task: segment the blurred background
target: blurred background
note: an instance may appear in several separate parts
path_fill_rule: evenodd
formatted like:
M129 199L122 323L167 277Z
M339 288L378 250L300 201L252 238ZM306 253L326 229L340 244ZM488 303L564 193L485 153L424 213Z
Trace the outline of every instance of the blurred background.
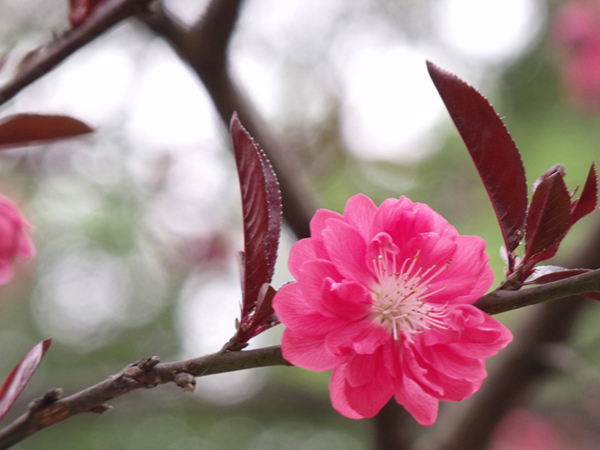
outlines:
M33 262L20 263L12 283L0 287L0 377L4 377L31 345L51 335L55 340L39 369L5 423L19 414L31 399L52 387L63 387L67 395L95 383L144 356L159 355L165 361L217 352L233 334L241 296L235 256L243 245L239 190L227 132L201 82L164 41L133 19L104 34L1 108L1 116L22 112L64 113L85 121L98 131L85 138L0 153L0 192L20 206L31 224L38 254ZM325 2L245 0L231 43L229 63L234 77L276 135L308 183L317 206L340 211L349 197L361 191L377 202L402 195L430 205L462 233L483 236L498 283L502 280L501 235L482 183L427 74L424 60L430 59L478 88L495 106L521 151L530 184L555 162L566 165L569 189L584 182L590 165L600 153L600 0L329 0ZM373 449L372 422L346 420L329 406L328 375L291 368L273 368L200 378L196 394L184 394L172 385L116 399L114 410L101 416L86 414L45 430L14 447L25 449L281 449ZM563 370L540 384L533 396L499 427L491 448L597 448L600 437L600 310L592 301L556 364ZM0 0L0 53L8 57L0 73L1 83L9 81L23 55L69 28L67 0ZM166 6L186 23L193 23L206 9L206 0L170 0ZM558 257L563 259L580 246L599 219L594 216L577 225L564 242ZM284 229L274 283L275 288L292 279L285 264L295 235ZM279 343L281 325L253 340L251 348ZM522 311L497 316L510 328ZM545 446L539 437L552 432L558 447ZM506 436L524 436L515 442L529 446L515 447Z

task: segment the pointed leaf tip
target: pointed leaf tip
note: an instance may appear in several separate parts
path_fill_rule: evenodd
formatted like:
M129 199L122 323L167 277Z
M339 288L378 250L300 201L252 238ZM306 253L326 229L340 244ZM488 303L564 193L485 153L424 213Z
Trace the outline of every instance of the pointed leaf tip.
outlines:
M241 187L244 229L244 278L242 282L244 286L242 314L242 322L255 310L261 287L264 283L270 283L273 276L281 227L282 209L281 196L276 175L267 157L259 146L241 124L238 115L234 112L230 125L236 163Z
M255 314L252 320L252 328L257 331L254 334L255 335L279 323L275 312L272 306L273 299L277 291L272 286L267 283L264 283L260 290Z
M533 261L547 260L555 254L568 227L571 207L570 196L560 171L555 171L540 181L533 195L527 218L526 229L526 239L524 261L529 260L533 257ZM539 254L538 258L534 256Z
M569 222L569 227L578 221L578 220L594 211L596 209L598 197L598 185L596 169L594 163L592 163L590 170L580 197L571 204L571 216Z
M23 357L6 378L0 391L0 421L4 418L23 390L35 371L49 347L52 341L51 339L46 339L33 346Z
M430 61L427 61L428 72L467 148L473 160L490 198L498 219L508 253L513 252L519 244L523 236L527 207L527 187L524 167L518 150L503 122L486 99L476 90L455 75L439 67Z

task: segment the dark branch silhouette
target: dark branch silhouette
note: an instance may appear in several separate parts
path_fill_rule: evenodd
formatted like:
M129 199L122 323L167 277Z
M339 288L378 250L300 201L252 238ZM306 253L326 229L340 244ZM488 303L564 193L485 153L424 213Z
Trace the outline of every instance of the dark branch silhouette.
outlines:
M27 86L51 71L69 56L121 21L144 9L151 0L107 0L96 8L81 26L70 30L44 46L34 50L26 57L17 73L12 80L0 88L0 106L11 99Z
M223 122L227 127L234 111L236 111L245 127L260 145L267 155L278 177L282 194L284 218L299 239L310 236L309 223L315 211L312 194L305 183L292 154L286 151L257 111L231 77L227 65L227 46L242 4L242 0L222 0L211 2L205 14L193 26L188 28L166 12L159 2L152 11L139 15L140 19L159 35L164 37L173 47L182 59L193 69L205 86Z

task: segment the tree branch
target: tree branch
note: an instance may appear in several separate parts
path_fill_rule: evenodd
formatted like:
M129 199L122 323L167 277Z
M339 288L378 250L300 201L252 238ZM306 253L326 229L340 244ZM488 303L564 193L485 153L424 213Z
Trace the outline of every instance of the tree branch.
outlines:
M236 83L232 79L227 66L227 52L229 40L238 16L242 0L213 0L204 15L191 27L186 27L175 18L167 13L160 4L152 11L137 16L155 32L166 39L185 62L194 70L205 86L223 122L228 126L232 114L236 110L245 127L261 146L268 156L279 179L283 202L283 212L285 219L299 239L310 236L309 223L316 209L312 200L313 196L302 177L292 155L286 151Z
M0 89L0 106L6 102L27 86L52 70L69 56L119 22L131 16L145 7L151 0L106 0L99 5L80 27L69 30L48 44L33 51L26 57L14 78Z
M91 387L63 399L57 399L60 395L58 390L49 391L44 397L31 403L27 411L12 423L0 431L0 449L6 449L29 436L47 427L79 414L87 412L105 412L111 408L105 402L141 388L152 388L159 385L173 382L186 391L193 391L195 387L195 377L246 369L278 365L290 365L282 358L280 345L255 350L232 352L222 352L183 361L159 364L159 357L153 357L142 360L128 366L122 371Z
M480 298L474 305L488 314L496 314L548 301L591 292L600 292L600 269L593 271L532 288L526 288L518 291L496 290Z

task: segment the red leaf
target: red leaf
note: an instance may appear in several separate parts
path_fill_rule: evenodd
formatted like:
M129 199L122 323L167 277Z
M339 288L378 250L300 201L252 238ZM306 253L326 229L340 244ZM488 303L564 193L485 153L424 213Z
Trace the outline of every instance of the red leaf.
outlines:
M568 226L571 206L569 193L560 172L556 172L541 181L533 195L529 211L527 216L525 254L523 261L539 261L548 259L555 254ZM532 259L534 255L538 256Z
M592 163L585 185L581 194L580 198L574 201L571 206L571 213L569 223L569 227L571 226L583 217L591 213L597 207L598 191L597 176L595 167Z
M46 339L33 346L23 357L20 362L16 365L5 380L0 393L0 421L3 419L25 387L27 383L33 374L51 343L51 339Z
M0 149L10 148L35 144L56 139L69 138L89 133L94 130L84 123L76 119L67 116L55 115L21 114L4 117L0 122Z
M556 173L560 173L563 178L566 176L566 171L563 165L559 164L556 164L545 172L533 183L532 188L532 193L534 193L541 182Z
M241 190L244 226L244 268L242 321L255 309L261 287L265 283L270 283L273 275L281 226L282 207L278 181L274 172L265 154L240 123L238 116L234 113L231 122L231 131Z
M273 299L277 291L268 283L264 283L260 289L255 314L252 319L252 323L251 330L253 331L252 336L254 336L279 323L278 319L272 306Z
M579 294L581 296L586 298L595 300L600 301L600 292L591 292L587 293Z
M476 90L454 75L428 61L427 66L431 77L476 166L490 198L498 219L507 249L509 254L516 249L522 238L527 208L527 190L525 172L519 152L504 124L486 99Z
M537 266L530 279L524 283L524 285L543 284L568 278L574 276L589 272L592 269L568 269L563 267L547 265L549 266Z

